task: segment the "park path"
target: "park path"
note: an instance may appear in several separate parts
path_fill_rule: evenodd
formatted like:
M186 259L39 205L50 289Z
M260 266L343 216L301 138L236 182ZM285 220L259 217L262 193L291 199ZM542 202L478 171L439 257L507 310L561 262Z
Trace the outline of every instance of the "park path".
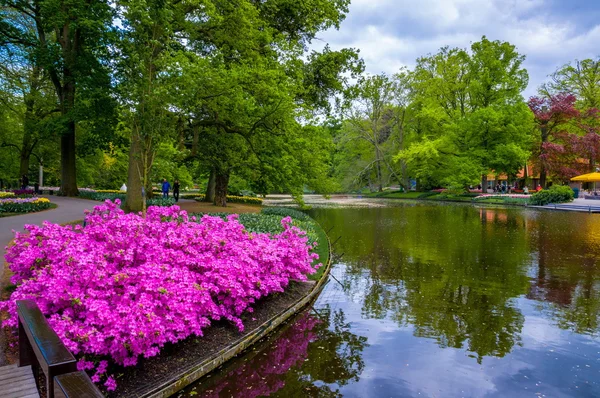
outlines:
M5 248L15 236L13 231L23 231L24 224L30 224L41 225L45 220L55 223L66 223L72 221L83 219L84 215L84 210L91 209L95 206L101 203L88 200L55 196L45 196L53 203L55 203L58 207L54 209L41 212L0 218L0 252L2 256L0 260L0 282L4 275L4 262ZM6 359L4 354L5 348L4 334L0 332L0 366L7 364ZM5 288L0 285L0 288Z

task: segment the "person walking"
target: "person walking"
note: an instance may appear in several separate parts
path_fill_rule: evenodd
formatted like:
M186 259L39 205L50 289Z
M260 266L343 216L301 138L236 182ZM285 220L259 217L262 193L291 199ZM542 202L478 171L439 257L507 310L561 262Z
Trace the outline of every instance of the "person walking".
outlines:
M23 175L22 178L22 184L21 189L25 190L28 186L29 185L29 181L27 175Z
M173 197L174 197L176 202L178 202L179 198L179 194L180 184L178 180L177 179L174 181L173 188Z
M163 179L162 186L162 197L164 198L168 198L170 187L171 189L171 186L167 179Z

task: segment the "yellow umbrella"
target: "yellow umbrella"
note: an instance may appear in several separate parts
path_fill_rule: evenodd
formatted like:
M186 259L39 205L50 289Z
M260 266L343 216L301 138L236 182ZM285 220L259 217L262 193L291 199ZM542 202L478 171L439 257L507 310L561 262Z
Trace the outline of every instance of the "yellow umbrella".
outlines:
M571 181L586 182L600 182L600 172L592 172L594 173L590 173L578 176L571 179Z

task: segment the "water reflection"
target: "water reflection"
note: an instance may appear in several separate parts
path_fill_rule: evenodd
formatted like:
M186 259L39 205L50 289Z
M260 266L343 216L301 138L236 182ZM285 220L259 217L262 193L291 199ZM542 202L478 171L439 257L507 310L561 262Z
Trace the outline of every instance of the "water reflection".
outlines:
M243 358L240 364L233 364L232 370L223 372L201 386L203 397L230 397L251 398L263 396L292 396L301 391L305 396L340 397L339 387L358 380L365 366L360 354L367 345L366 338L353 334L342 310L333 311L326 306L318 310L309 310L298 316L290 326L286 328L274 342L263 346L253 352L251 358ZM178 394L181 396L196 395L198 387L193 386Z
M600 371L600 215L536 211L516 208L478 208L473 206L412 203L405 202L398 206L383 208L338 208L316 209L311 212L338 241L335 248L336 254L343 254L341 262L335 265L332 278L315 305L315 311L275 342L252 362L222 374L222 384L208 389L219 396L343 396L347 397L392 396L558 396L600 396L597 381Z

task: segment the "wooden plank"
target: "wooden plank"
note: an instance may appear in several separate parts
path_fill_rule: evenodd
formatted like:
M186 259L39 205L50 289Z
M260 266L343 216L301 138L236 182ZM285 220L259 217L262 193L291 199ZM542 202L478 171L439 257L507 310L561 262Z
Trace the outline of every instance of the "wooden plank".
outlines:
M102 394L94 384L86 373L81 371L74 372L65 374L55 377L54 387L55 386L54 394L55 398L103 398Z
M10 365L6 366L0 367L0 378L5 375L15 373L21 373L29 371L31 371L31 366L17 367L19 366L13 365Z
M28 375L20 375L0 380L0 392L4 386L9 386L15 383L19 383L24 382L31 380L35 383L35 381L32 374Z
M31 394L33 392L38 392L36 384L35 386L35 381L33 381L33 386L31 383L19 384L12 387L8 387L3 389L2 394L3 397L13 393L18 396L21 395Z
M17 300L17 305L19 318L25 328L25 330L42 368L69 363L75 363L75 358L71 353L64 345L58 336L50 326L47 320L33 300Z
M20 391L15 393L5 394L2 395L3 398L40 398L39 393L37 389L33 389L35 390L28 390Z

